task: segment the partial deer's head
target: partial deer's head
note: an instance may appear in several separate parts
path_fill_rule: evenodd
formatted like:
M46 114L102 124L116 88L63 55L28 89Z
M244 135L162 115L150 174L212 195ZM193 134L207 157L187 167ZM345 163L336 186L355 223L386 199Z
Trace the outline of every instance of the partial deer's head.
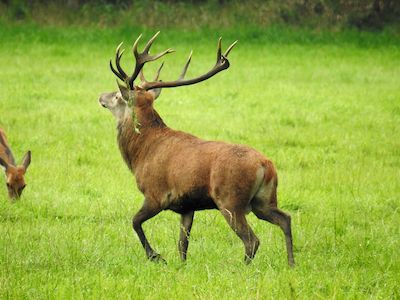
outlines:
M9 197L12 199L16 199L20 197L26 185L25 183L24 176L31 161L31 153L32 152L28 151L23 158L21 164L17 166L11 161L8 162L0 158L0 165L5 168L6 182L8 190Z
M141 34L136 40L133 46L133 52L136 62L135 67L131 76L127 75L120 65L120 61L124 50L120 50L122 43L117 47L115 60L116 70L110 59L110 67L112 71L124 84L120 84L117 79L119 91L115 92L101 94L99 101L102 106L109 109L118 120L120 120L127 116L137 109L144 109L152 106L153 102L160 94L162 88L170 88L194 84L208 79L223 70L229 68L229 62L227 57L232 48L236 45L237 41L230 45L223 55L221 51L221 38L219 39L217 50L217 60L215 65L206 73L196 78L185 80L184 78L191 60L192 53L191 52L181 74L177 80L173 81L160 81L159 77L163 64L159 68L153 81L147 81L144 76L143 69L145 63L156 60L169 53L175 52L170 48L158 54L154 55L149 54L150 49L159 32L157 32L147 43L142 53L139 53L137 49ZM136 86L134 82L139 75L141 83Z

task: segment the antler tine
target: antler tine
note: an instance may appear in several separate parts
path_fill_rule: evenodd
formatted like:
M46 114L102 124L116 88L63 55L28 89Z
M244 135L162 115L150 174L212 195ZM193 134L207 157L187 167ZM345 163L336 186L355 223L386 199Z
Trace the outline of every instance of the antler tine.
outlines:
M139 77L142 83L143 82L147 82L147 81L144 76L143 69L141 69L139 73Z
M156 77L155 77L154 81L158 81L160 73L164 65L164 62L162 62L162 63L158 69L156 73Z
M160 33L160 31L158 31L147 43L143 51L143 53L148 53L154 41Z
M112 63L112 59L110 59L109 65L111 69L111 70L117 77L123 81L124 81L124 78L120 75L118 71L115 70Z
M175 52L176 51L171 48L168 48L168 49L156 55L151 56L149 55L148 54L144 63L151 61L157 60L158 59L167 54Z
M116 51L116 65L117 69L120 74L124 79L123 80L126 84L129 78L129 77L123 70L120 65L120 60L124 52L124 48L120 53L120 47L121 47L123 43L121 42L117 48Z
M218 40L217 49L217 65L218 63L221 58L221 48L222 38L221 36Z
M138 43L142 36L142 35L141 33L135 41L133 45L133 52L135 57L137 58L139 55L138 51L137 50Z
M230 52L237 43L239 41L237 40L231 44L225 52L224 55L226 57L228 56Z
M189 55L188 59L183 69L181 74L178 79L179 80L185 79L184 78L185 76L188 68L191 61L192 56L193 52L193 50L192 50Z
M113 68L112 59L110 59L110 64L109 64L112 71L118 78L125 82L127 82L129 78L127 74L124 72L120 66L120 60L124 51L123 49L120 54L120 49L123 43L124 42L121 42L116 49L116 55L115 59L117 70L115 70L114 66Z
M116 51L117 56L118 54L120 49L123 44L123 42L122 42L117 46Z

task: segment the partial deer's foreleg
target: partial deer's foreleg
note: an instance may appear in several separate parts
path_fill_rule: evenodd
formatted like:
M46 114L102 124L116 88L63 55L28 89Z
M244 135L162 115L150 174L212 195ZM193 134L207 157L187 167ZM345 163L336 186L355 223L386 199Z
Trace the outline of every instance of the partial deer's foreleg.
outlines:
M193 211L182 214L181 217L180 237L179 240L178 247L181 260L184 261L186 260L187 250L189 244L189 240L190 232L192 226L194 214L194 211Z
M256 216L260 219L265 220L273 224L277 225L281 228L285 235L287 252L288 260L288 264L292 267L295 265L293 253L293 249L291 227L291 217L279 209L275 207L269 207L265 205L253 205L253 211Z
M259 245L259 241L257 237L254 233L251 228L248 224L246 219L244 210L231 210L227 208L220 208L221 212L231 227L243 242L245 247L245 256L244 261L249 264L254 257L258 249Z
M142 224L149 219L153 217L159 213L161 209L153 207L145 200L143 205L141 208L133 218L132 222L133 228L137 234L139 238L146 253L148 259L155 261L161 261L165 262L165 260L157 253L153 250L148 241L146 237L142 228Z

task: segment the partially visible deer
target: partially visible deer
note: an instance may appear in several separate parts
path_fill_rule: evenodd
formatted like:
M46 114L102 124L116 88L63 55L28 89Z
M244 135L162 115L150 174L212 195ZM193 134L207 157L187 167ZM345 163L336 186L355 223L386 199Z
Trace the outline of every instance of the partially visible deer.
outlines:
M143 206L133 218L133 226L144 248L148 259L165 261L152 249L142 229L142 224L163 210L171 210L181 215L181 228L178 248L182 260L186 259L189 237L195 210L218 209L231 227L243 242L245 247L245 262L251 262L259 246L259 241L246 220L246 214L252 211L258 218L279 226L284 231L289 265L294 265L290 216L277 208L277 174L272 162L255 150L246 146L214 141L205 141L190 134L174 130L167 126L153 107L154 100L158 97L162 89L194 84L210 78L229 67L228 55L237 42L231 44L223 55L221 51L221 38L218 42L217 63L206 73L196 78L185 80L185 75L191 59L191 54L178 80L174 81L158 81L160 68L154 81L146 81L141 68L147 63L174 51L170 49L155 55L150 55L149 51L158 33L150 39L140 54L137 49L140 35L132 47L136 62L132 76L128 76L120 66L120 62L123 52L118 45L115 58L116 70L110 60L111 71L126 84L119 84L119 92L103 93L98 100L102 106L109 109L117 119L118 143L123 158L136 178L137 186L144 196ZM133 83L139 75L142 82L137 85Z
M6 183L8 191L9 199L15 199L21 196L22 192L26 185L25 183L24 176L31 161L31 153L29 150L22 159L21 165L17 166L6 137L4 130L0 128L0 165L5 168Z

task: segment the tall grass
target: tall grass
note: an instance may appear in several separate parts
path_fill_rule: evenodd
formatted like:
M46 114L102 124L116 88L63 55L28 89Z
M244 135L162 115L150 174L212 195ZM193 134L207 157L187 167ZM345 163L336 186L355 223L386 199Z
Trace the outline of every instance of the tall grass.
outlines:
M320 33L274 27L262 31L239 27L217 31L202 29L191 32L175 29L163 31L153 51L174 47L178 53L167 57L163 78L176 78L190 48L195 50L188 77L200 74L214 63L216 38L222 33L226 45L238 36L241 41L231 54L231 68L212 79L196 86L164 90L155 107L169 126L209 139L248 144L263 152L276 163L280 179L279 205L292 215L297 266L293 271L287 267L283 236L279 229L250 215L249 221L261 241L261 247L252 265L242 264L243 250L241 242L229 228L218 211L198 212L195 217L187 264L182 264L178 258L177 247L179 220L177 215L166 211L144 224L144 229L152 245L167 259L168 265L153 264L145 259L144 251L131 228L131 217L141 205L142 198L118 151L114 119L97 104L98 93L116 88L114 77L108 68L108 62L120 40L129 45L142 28L118 27L101 31L93 28L73 27L61 28L2 24L0 31L0 126L7 132L17 160L28 149L32 149L32 163L27 175L27 187L21 200L14 204L8 202L3 178L0 183L0 297L7 299L32 298L180 299L327 298L399 298L399 208L400 142L399 41L390 33ZM146 74L151 74L158 65L146 66ZM128 52L122 64L132 66Z

